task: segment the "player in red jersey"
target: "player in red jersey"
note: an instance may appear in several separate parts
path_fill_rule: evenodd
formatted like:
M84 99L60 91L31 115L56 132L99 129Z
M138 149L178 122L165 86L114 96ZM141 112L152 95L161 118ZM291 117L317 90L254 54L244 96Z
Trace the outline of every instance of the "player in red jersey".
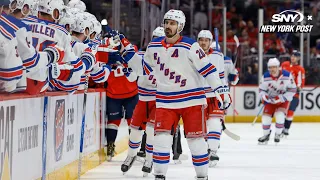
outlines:
M291 62L287 61L282 63L281 65L282 69L289 71L292 75L295 81L297 88L297 92L294 96L292 101L291 102L286 116L284 128L283 133L283 135L289 135L289 131L293 118L294 112L296 109L299 103L299 93L304 86L305 84L305 69L301 66L299 64L300 56L301 56L299 51L294 50L291 57Z

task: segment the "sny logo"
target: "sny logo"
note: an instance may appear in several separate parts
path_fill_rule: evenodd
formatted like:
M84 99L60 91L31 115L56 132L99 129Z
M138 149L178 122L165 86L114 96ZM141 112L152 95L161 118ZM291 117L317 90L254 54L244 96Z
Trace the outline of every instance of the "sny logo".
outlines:
M295 10L286 10L284 11L283 11L278 14L274 14L272 17L271 21L274 23L290 23L291 24L263 25L260 28L260 33L272 33L276 32L281 33L310 33L312 29L313 25L293 25L292 23L296 23L300 23L304 21L312 21L312 16L310 15L309 14L305 20L305 16L300 12Z

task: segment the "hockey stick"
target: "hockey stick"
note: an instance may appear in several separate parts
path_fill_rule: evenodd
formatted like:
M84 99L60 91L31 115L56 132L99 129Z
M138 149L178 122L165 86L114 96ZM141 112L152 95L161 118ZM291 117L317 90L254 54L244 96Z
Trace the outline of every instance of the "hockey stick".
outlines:
M46 159L47 143L47 120L48 98L47 96L44 96L44 100L43 115L43 133L42 150L42 175L41 180L45 180L46 178Z
M82 161L83 151L84 135L85 121L86 109L87 95L89 79L88 75L86 75L85 87L84 92L83 106L82 117L81 131L80 142L80 150L79 154L78 169L78 180L80 180L81 173Z
M224 120L221 120L222 128L222 129L226 135L227 135L234 140L239 141L240 140L240 136L237 135L228 130L225 125Z
M173 148L174 152L173 153L175 157L178 153L177 152L178 138L179 138L178 135L179 137L180 126L179 121L176 128L176 131L174 135L175 136L174 141L174 145L173 143L174 147Z
M234 56L235 56L234 64L234 68L236 68L237 61L238 49L238 48L240 45L238 37L235 35L234 36L234 40L236 43L236 47L237 45L236 51Z
M219 46L219 41L218 43L219 39L218 40L219 36L218 28L214 28L215 39L216 43L216 49L220 51Z
M257 120L259 115L260 115L263 110L265 106L264 104L260 109L258 113L254 119L252 123L252 126L254 126L254 124L255 124Z
M319 85L315 87L314 88L309 90L310 89L306 90L308 89L303 89L300 91L307 92L311 92L320 87L320 85Z

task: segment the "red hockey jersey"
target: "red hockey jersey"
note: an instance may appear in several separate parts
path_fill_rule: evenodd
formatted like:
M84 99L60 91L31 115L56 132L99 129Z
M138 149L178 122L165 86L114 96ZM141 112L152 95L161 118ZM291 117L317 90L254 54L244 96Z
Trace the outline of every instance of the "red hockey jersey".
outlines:
M281 64L282 69L289 71L292 75L295 81L297 88L303 88L305 84L305 70L302 66L298 65L293 65L289 62L291 61L286 61Z

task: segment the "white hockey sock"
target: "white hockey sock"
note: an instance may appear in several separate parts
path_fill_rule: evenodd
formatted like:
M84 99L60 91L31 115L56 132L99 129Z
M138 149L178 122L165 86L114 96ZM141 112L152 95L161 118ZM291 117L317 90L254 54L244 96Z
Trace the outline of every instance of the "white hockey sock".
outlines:
M174 137L170 134L165 132L161 132L163 133L159 133L154 136L154 143L153 160L154 174L157 175L166 175L168 168L168 164L170 160L170 152L172 144L173 138Z
M153 158L153 149L154 133L154 127L147 124L146 129L147 138L146 141L146 161L151 162L152 162Z
M285 118L285 114L283 112L279 111L276 111L274 115L276 119L276 134L281 134L283 130L284 126Z
M187 141L189 146L190 152L191 150L193 164L197 175L197 177L207 177L208 173L208 168L209 158L208 156L207 145L204 138L188 138Z
M209 118L209 120L207 120L207 128L208 132L207 137L207 142L210 150L217 151L220 143L221 129L222 131L221 123L219 118Z
M262 123L263 131L264 135L268 135L270 132L271 122L272 124L272 118L270 116L266 115L262 115Z
M141 139L142 139L143 131L135 129L136 128L131 128L131 132L129 136L129 142L128 155L131 156L136 156L137 154L138 148L140 147Z

